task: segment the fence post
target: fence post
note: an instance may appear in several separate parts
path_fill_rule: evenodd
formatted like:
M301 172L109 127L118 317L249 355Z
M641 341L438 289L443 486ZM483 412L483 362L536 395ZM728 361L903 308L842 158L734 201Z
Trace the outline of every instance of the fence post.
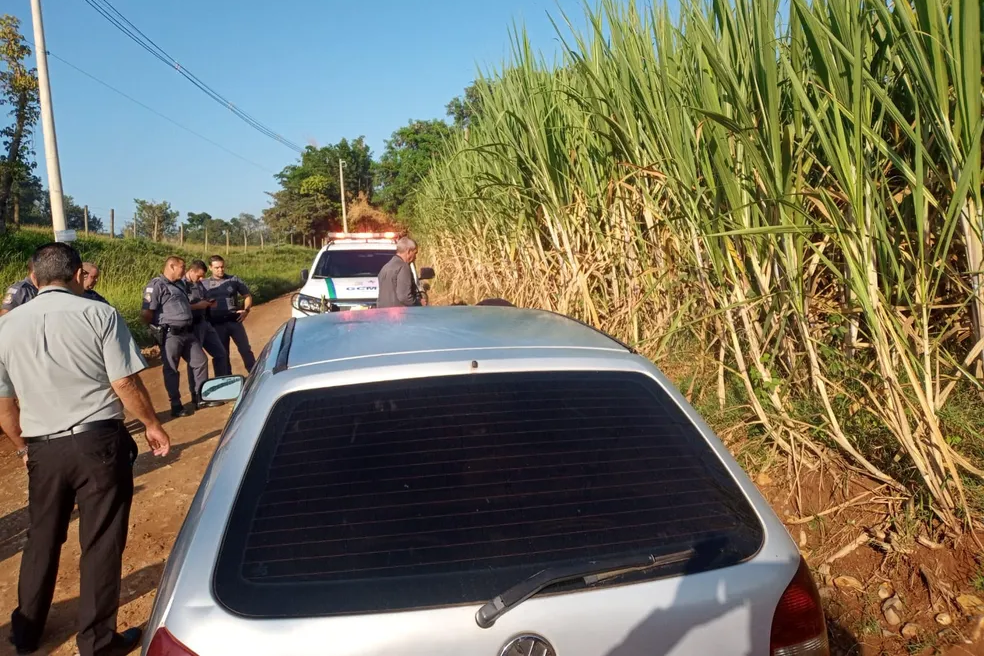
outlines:
M264 235L262 231L260 233L260 249L263 250L264 248Z
M228 228L226 231L226 256L228 256L230 252L230 236Z
M207 224L204 229L204 248L206 255L208 251L208 231Z
M84 233L87 238L89 233L88 222L88 207L86 204L83 209L84 227Z
M115 220L114 209L111 208L109 218L109 231L111 239L115 237Z
M184 243L184 224L180 224L179 227L179 245L183 247Z
M244 253L248 251L248 233L244 231L243 233L244 241Z

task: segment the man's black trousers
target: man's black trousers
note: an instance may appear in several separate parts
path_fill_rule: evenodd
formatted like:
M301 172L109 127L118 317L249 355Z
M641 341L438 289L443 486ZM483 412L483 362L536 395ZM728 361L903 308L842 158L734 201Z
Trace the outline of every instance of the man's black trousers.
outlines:
M77 644L80 656L97 656L108 646L116 631L120 596L122 556L126 542L134 486L132 464L139 449L121 421L117 428L110 427L29 445L29 535L22 559L18 589L18 607L12 614L12 638L17 646L36 647L40 643L55 589L61 546L65 542L73 508L77 501L79 509L79 538L81 549Z

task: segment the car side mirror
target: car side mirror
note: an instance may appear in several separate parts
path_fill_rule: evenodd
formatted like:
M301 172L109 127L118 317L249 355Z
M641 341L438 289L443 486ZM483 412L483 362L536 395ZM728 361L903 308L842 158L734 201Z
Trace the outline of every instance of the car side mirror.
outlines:
M424 267L420 269L419 278L421 280L430 280L435 278L435 272L433 268L429 267Z
M245 380L243 376L235 375L215 378L206 381L202 386L200 395L203 402L223 402L236 400L242 392Z
M307 282L308 280L309 275L309 271L307 269L303 269L300 274L301 282L303 284Z

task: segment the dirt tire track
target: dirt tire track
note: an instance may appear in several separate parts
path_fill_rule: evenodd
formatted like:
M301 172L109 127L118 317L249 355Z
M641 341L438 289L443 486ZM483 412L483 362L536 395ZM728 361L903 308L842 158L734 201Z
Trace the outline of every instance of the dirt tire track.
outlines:
M142 449L134 468L136 490L131 515L127 548L124 555L119 629L143 625L148 618L165 561L215 447L215 443L229 415L231 405L197 412L192 416L171 421L159 362L151 362L151 368L141 375L172 439L171 455L158 460L149 453L142 433L133 435ZM27 475L8 440L4 438L0 450L0 611L0 656L15 654L8 642L10 614L16 606L17 584L22 551L27 533ZM62 551L54 603L47 624L44 643L38 654L75 655L76 610L79 591L79 562L78 523L75 515ZM255 307L245 323L255 354L259 352L274 333L290 315L289 297L282 297L269 303ZM241 359L232 344L231 359L234 372L245 373ZM188 402L186 369L182 366L182 389Z

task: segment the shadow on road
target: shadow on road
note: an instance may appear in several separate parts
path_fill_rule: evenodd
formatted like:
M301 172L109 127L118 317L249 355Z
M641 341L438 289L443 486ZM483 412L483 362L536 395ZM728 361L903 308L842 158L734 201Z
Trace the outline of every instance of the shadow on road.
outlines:
M0 519L0 563L22 551L27 539L29 523L28 509L27 505L12 512ZM77 506L72 513L70 521L78 520L78 511ZM134 488L134 495L142 490L143 486L139 485Z
M132 436L136 436L144 432L144 425L140 420L133 419L126 423L125 426L126 430L131 433ZM174 420L169 410L154 413L162 425L166 424Z
M0 518L0 563L22 551L27 539L29 523L28 508L24 506ZM209 432L194 440L173 445L167 457L157 458L148 452L144 452L139 455L134 465L133 473L135 478L148 474L178 461L185 450L211 440L221 434L220 429ZM73 522L78 519L78 508L73 511L71 518ZM134 491L135 495L143 489L144 485L136 485Z
M76 619L79 601L77 597L53 604L49 616L44 634L42 647L38 650L37 654L48 654L72 638L76 632ZM120 606L127 604L156 589L163 573L164 561L162 561L133 572L122 579ZM9 618L3 618L7 621L0 629L0 656L15 653L7 641L10 631Z
M156 457L148 451L140 454L137 459L134 465L134 476L137 477L145 475L163 467L170 465L178 461L182 453L188 449L208 441L216 437L221 434L221 430L213 430L191 441L187 442L172 444L168 455L162 458Z

